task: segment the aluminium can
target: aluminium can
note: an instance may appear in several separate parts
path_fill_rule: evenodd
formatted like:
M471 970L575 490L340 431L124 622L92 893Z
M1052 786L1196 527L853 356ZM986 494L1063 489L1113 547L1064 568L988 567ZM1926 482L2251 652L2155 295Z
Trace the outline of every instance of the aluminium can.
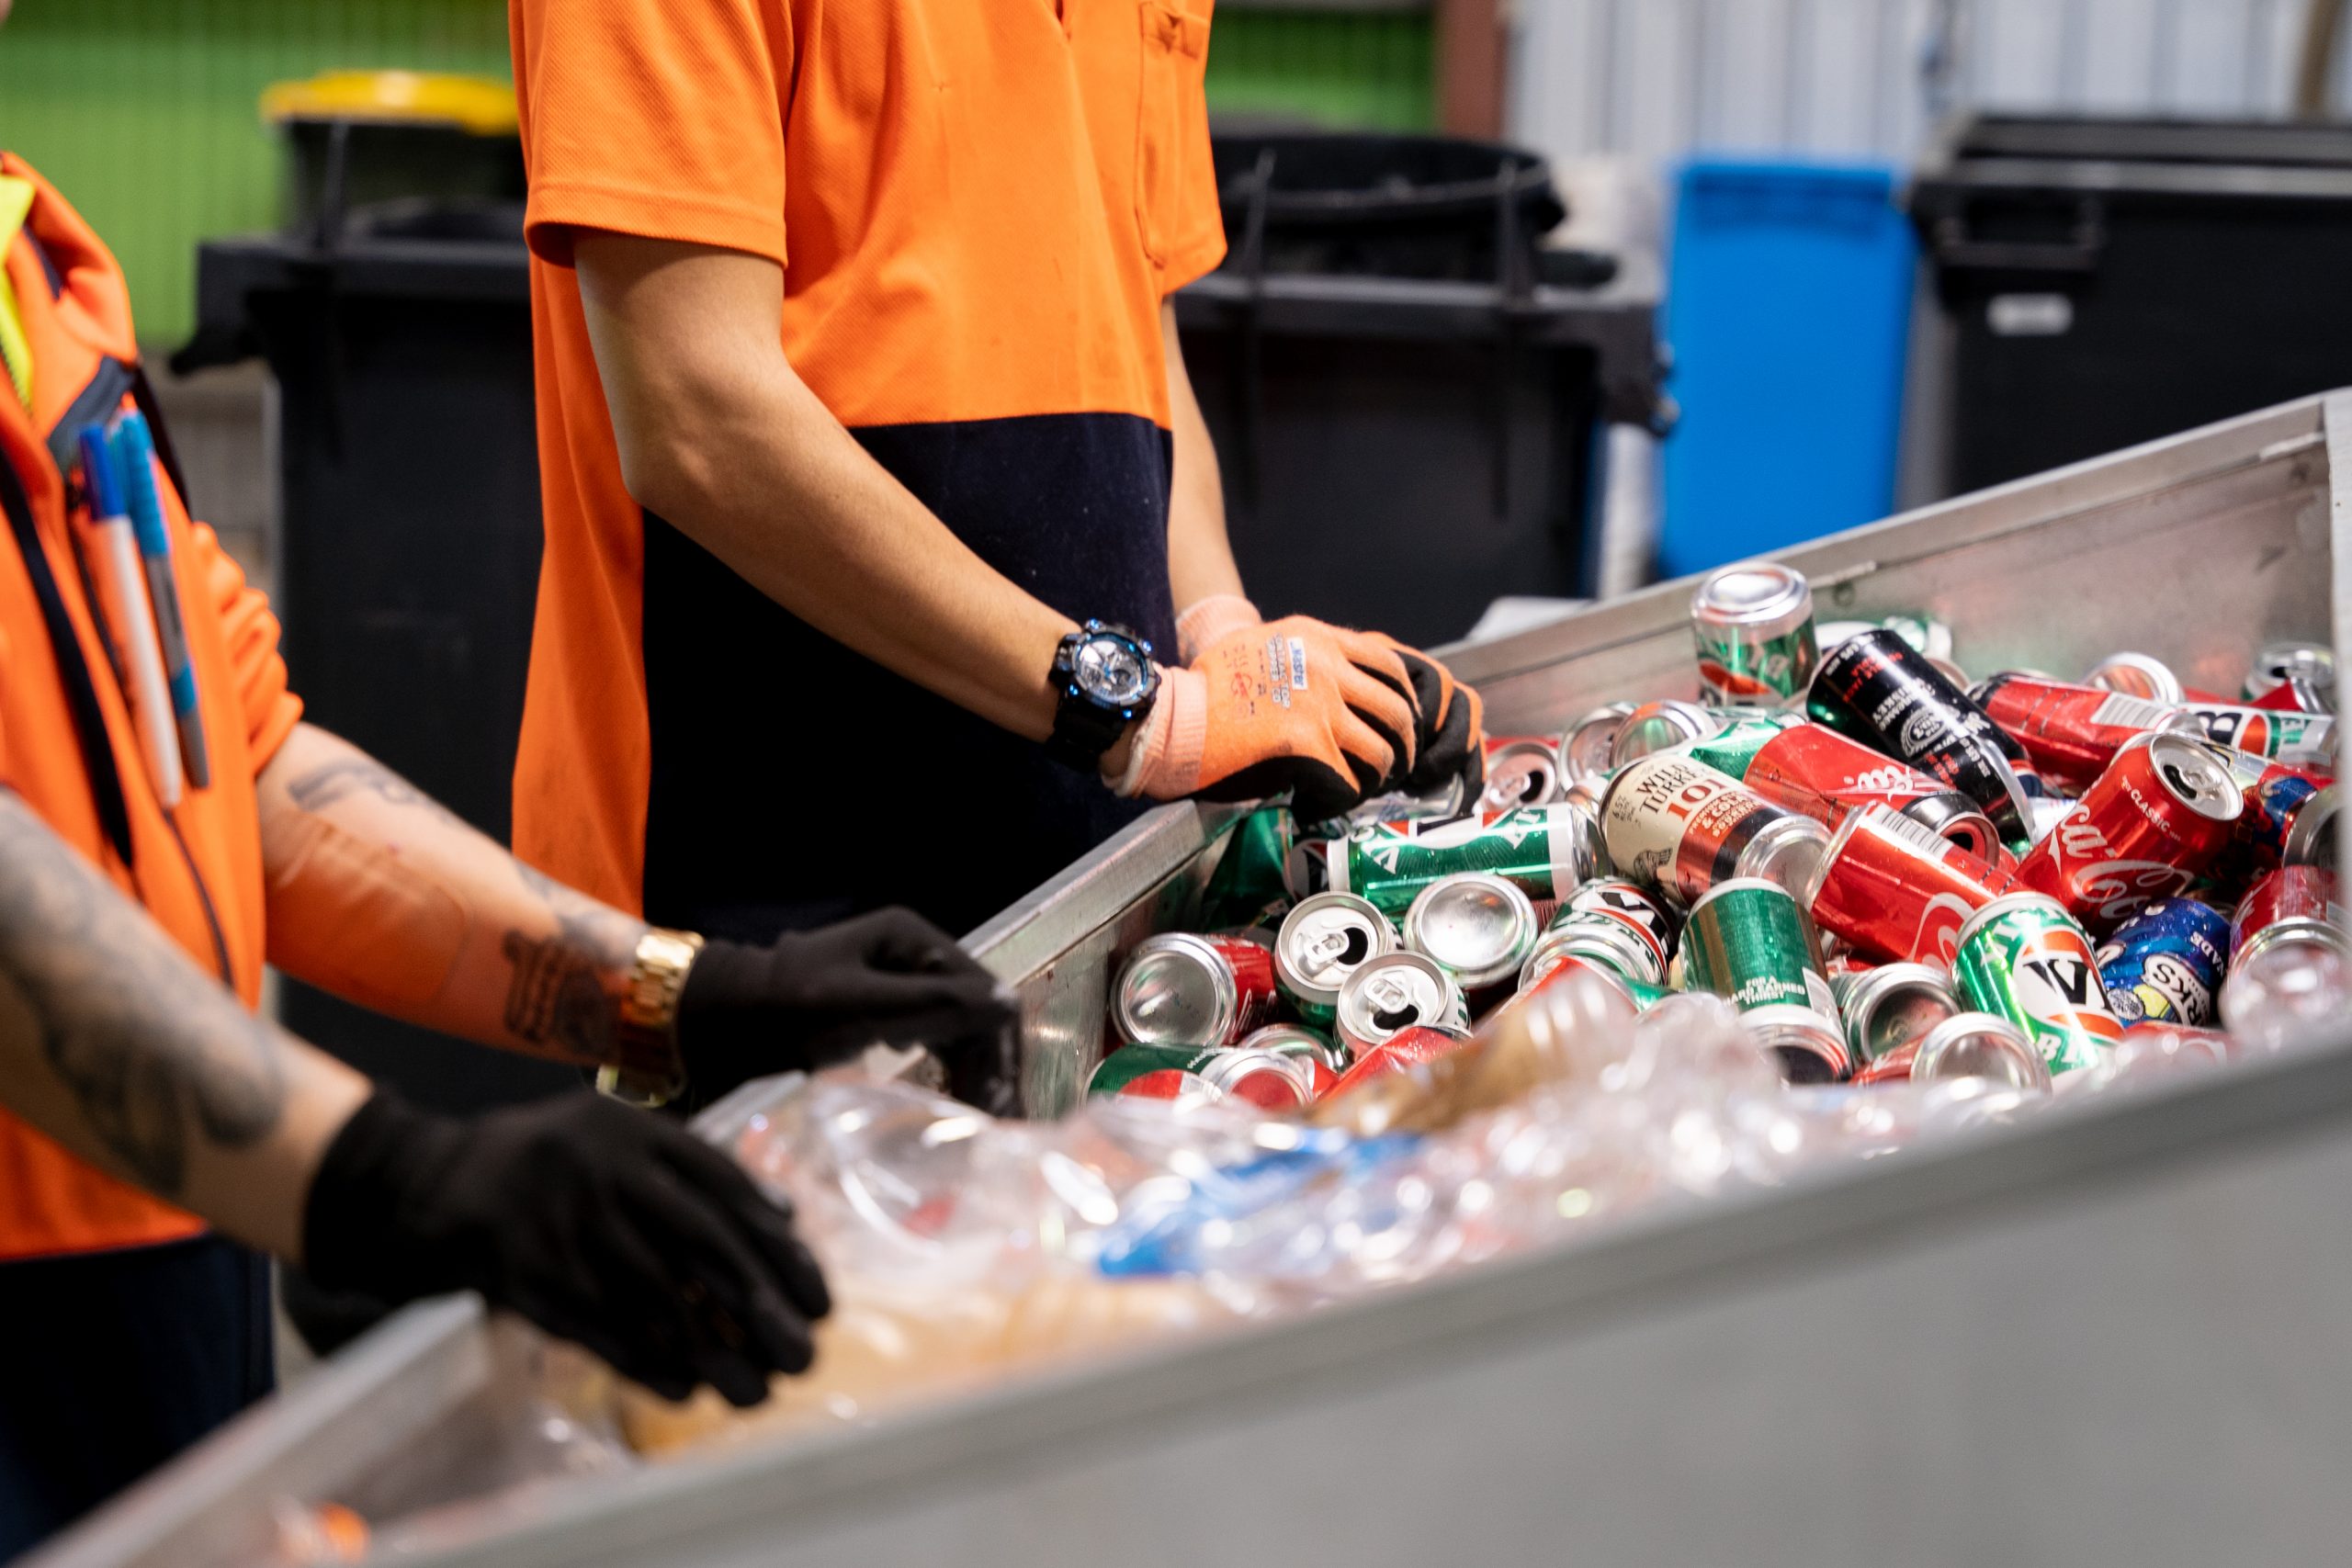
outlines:
M1467 995L1487 991L1512 982L1533 950L1542 929L1531 899L1516 885L1489 873L1462 873L1432 883L1415 898L1401 925L1404 946L1438 963Z
M2046 1090L2052 1087L2052 1071L2031 1036L2008 1019L1982 1012L1958 1012L1932 1028L1913 1052L1909 1077L1916 1081L1931 1082L1980 1077L2018 1089Z
M1195 1077L1210 1059L1226 1053L1224 1047L1128 1043L1105 1055L1089 1077L1088 1094L1126 1094L1140 1081L1164 1072ZM1138 1091L1148 1098L1170 1098L1168 1094L1153 1092L1164 1084Z
M2352 956L2352 942L2347 942L2336 874L2317 867L2289 865L2257 879L2241 902L2232 923L2231 967L2235 971L2264 952L2292 943L2309 943Z
M1837 1038L1836 1068L1826 1077L1844 1077L1849 1061L1832 989L1819 969L1813 933L1794 897L1778 884L1758 878L1741 878L1717 885L1693 907L1683 935L1682 948L1689 987L1725 998L1745 1015L1769 1010L1777 1020L1790 1012L1808 1012ZM1806 1047L1797 1071L1805 1072L1820 1053ZM1819 1081L1807 1076L1796 1081Z
M1886 807L1871 807L1853 814L1831 840L1817 874L1803 895L1807 908L1819 927L1871 958L1897 962L1951 964L1962 925L1995 897L1995 871L1946 840Z
M1806 722L1802 713L1784 709L1746 711L1713 735L1682 744L1676 750L1702 761L1735 778L1744 778L1758 751L1778 736Z
M2141 1021L2170 1022L2202 1027L2216 1019L2218 992L2227 969L2231 937L2230 921L2212 907L2190 898L2167 898L2152 902L2120 927L2097 951L2101 980L2112 1010L2127 1027Z
M1702 692L1718 705L1779 706L1802 699L1818 661L1812 591L1804 574L1793 568L1770 561L1747 561L1720 568L1705 577L1693 595L1690 612Z
M2151 731L2202 733L2197 720L2177 707L2091 686L2036 679L2007 671L1978 683L1969 694L1998 726L2016 740L2040 773L2077 792L2092 784L2126 745Z
M2183 684L2166 664L2149 656L2132 651L2114 653L2091 668L2083 678L2085 684L2162 704L2177 705L2187 700Z
M1957 685L1896 633L1878 630L1849 640L1825 658L1808 696L1807 712L1814 718L1938 778L1974 801L1991 819L2005 841L2020 846L2030 841L2028 789L2018 768L2024 753Z
M1564 788L1556 750L1550 741L1522 738L1489 739L1485 751L1486 780L1476 806L1480 816L1498 816L1519 808L1546 805L1560 799Z
M1688 757L1663 754L1632 762L1613 776L1604 798L1601 829L1604 850L1614 871L1686 909L1718 883L1736 877L1766 876L1792 889L1805 886L1831 835L1819 822L1772 805L1732 778Z
M1427 886L1463 872L1489 872L1512 882L1532 899L1550 901L1564 898L1598 871L1600 847L1592 816L1576 805L1561 802L1515 811L1489 822L1474 818L1437 825L1376 824L1330 842L1326 849L1330 890L1357 894L1393 918L1401 916Z
M1945 971L1917 963L1895 963L1833 976L1829 982L1858 1074L1904 1047L1916 1046L1932 1029L1960 1010Z
M1469 1021L1466 1002L1459 987L1441 966L1420 953L1400 951L1372 960L1358 969L1342 987L1337 1003L1336 1035L1339 1043L1356 1059L1406 1030L1421 1025L1466 1029Z
M1867 804L1883 804L1900 810L1938 796L1948 799L1955 794L1941 781L1819 723L1795 722L1784 726L1741 756L1742 748L1723 746L1723 736L1690 748L1687 753L1736 779L1770 803L1814 818L1833 830L1853 811Z
M1615 732L1611 750L1613 768L1622 768L1641 758L1680 748L1713 736L1737 720L1737 715L1677 700L1660 700L1640 705L1625 716Z
M2194 702L2184 705L2182 710L2195 719L2207 738L2223 745L2280 761L2300 765L2316 765L2332 770L2336 748L2333 716L2266 709L2236 705Z
M1618 730L1635 709L1635 704L1621 701L1608 704L1590 711L1566 728L1556 742L1556 753L1563 784L1569 786L1588 779L1603 779L1615 768L1614 741Z
M1335 1021L1338 995L1346 979L1365 963L1396 950L1398 936L1388 918L1368 901L1347 893L1326 893L1306 898L1294 907L1277 932L1274 948L1277 984L1303 1021L1328 1031Z
M1148 938L1133 950L1114 980L1112 1012L1114 1032L1128 1044L1227 1045L1271 1020L1278 1003L1274 955L1267 946L1236 937L1168 933Z
M2335 659L2331 646L2305 640L2280 640L2268 643L2258 649L2242 689L2247 703L2258 703L2292 683L2299 683L2318 705L2300 711L2331 714L2335 713Z
M1306 1073L1317 1097L1328 1091L1348 1065L1346 1055L1330 1040L1316 1030L1295 1023L1274 1023L1251 1032L1232 1048L1238 1052L1266 1052L1292 1059Z
M1519 973L1518 987L1524 991L1566 959L1574 958L1608 968L1629 982L1664 986L1667 967L1639 935L1606 917L1580 911L1572 913L1566 923L1553 926L1541 936Z
M1381 1043L1363 1052L1323 1096L1328 1099L1340 1099L1366 1083L1453 1055L1471 1043L1472 1035L1464 1029L1430 1024L1404 1029Z
M2155 899L2177 895L2218 860L2245 808L2240 785L2212 748L2191 736L2156 732L2125 747L2087 792L2021 860L2012 886L2046 895L2059 901L2078 922L2096 933L2107 932Z
M1583 916L1599 917L1623 926L1653 953L1660 975L1672 955L1679 927L1667 905L1634 882L1614 876L1597 878L1581 885L1557 908L1549 927L1555 931Z
M2004 895L1983 907L1961 930L1953 966L1957 995L1969 1010L2005 1018L2028 1034L2053 1076L2096 1064L2101 1047L2112 1047L2120 1037L2122 1026L2108 1003L2089 938L2063 905L2042 894L2027 892Z
M1995 865L2007 852L1989 818L1964 795L1948 790L1902 806L1899 814L1936 833L1973 858Z

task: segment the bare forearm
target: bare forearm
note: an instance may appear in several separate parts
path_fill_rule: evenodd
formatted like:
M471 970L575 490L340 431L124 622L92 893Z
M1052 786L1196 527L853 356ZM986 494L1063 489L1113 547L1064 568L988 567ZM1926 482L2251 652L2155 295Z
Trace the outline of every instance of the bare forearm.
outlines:
M617 1004L644 923L548 880L346 741L307 725L299 728L259 779L271 960L291 975L378 1011L479 1042L585 1066L610 1061Z
M244 1240L288 1258L299 1257L301 1210L311 1175L332 1135L368 1093L366 1079L254 1016L11 793L0 789L0 1095L10 1110L88 1161L195 1213Z
M1182 358L1171 302L1162 304L1162 329L1171 410L1173 462L1169 532L1169 555L1173 604L1178 611L1217 594L1243 595L1244 589L1229 544L1219 464Z
M1057 644L1074 624L992 570L859 446L794 371L778 346L781 276L770 262L613 235L582 235L577 250L591 333L632 495L713 553L762 592L828 636L972 712L1033 739L1050 733L1054 706L1045 678Z

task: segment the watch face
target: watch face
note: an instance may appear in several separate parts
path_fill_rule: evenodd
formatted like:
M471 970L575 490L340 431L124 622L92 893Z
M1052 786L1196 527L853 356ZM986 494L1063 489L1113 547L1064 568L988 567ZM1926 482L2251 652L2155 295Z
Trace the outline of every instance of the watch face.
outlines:
M1098 702L1122 707L1140 700L1148 686L1151 668L1135 647L1122 637L1101 636L1090 638L1078 649L1074 663L1074 677L1082 693Z

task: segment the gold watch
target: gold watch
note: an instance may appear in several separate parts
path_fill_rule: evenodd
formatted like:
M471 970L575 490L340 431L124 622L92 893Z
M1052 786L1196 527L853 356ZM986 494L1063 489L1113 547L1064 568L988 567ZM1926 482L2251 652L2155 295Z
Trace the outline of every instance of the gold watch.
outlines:
M677 1039L677 1008L687 976L705 942L695 933L649 928L638 942L627 985L618 1000L615 1062L599 1069L596 1083L600 1092L649 1108L662 1105L684 1090L685 1076Z

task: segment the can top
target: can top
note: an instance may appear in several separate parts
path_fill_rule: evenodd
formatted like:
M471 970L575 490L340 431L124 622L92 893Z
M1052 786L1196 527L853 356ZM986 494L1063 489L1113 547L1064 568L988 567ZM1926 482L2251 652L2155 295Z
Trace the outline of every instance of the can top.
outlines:
M1237 980L1222 954L1206 939L1189 933L1167 933L1148 938L1135 948L1118 976L1114 1019L1122 1038L1131 1043L1205 1045L1222 1043L1229 1035L1239 1010Z
M1934 1027L1920 1042L1913 1064L1913 1081L1930 1082L1966 1077L1986 1077L2014 1088L2049 1089L2052 1079L2044 1057L2021 1029L2005 1018L1982 1012L1958 1011Z
M2297 810L2283 847L2282 859L2285 864L2315 866L2335 872L2338 863L2336 824L2340 805L2339 786L2332 782L2311 795Z
M1460 994L1451 978L1438 964L1419 953L1395 952L1364 964L1342 987L1337 1003L1339 1031L1347 1040L1377 1043L1409 1027L1456 1022Z
M1485 873L1461 873L1438 879L1421 891L1404 916L1403 935L1407 945L1453 974L1461 985L1473 989L1500 982L1517 973L1535 943L1540 926L1528 895L1506 879Z
M1486 780L1480 801L1482 809L1505 810L1548 804L1560 798L1562 782L1558 756L1551 743L1530 739L1515 739L1496 747L1485 756Z
M1690 610L1694 620L1712 626L1780 629L1783 626L1792 629L1811 615L1812 594L1804 574L1784 564L1761 560L1737 563L1710 572L1694 593Z
M2184 688L2168 666L2148 655L2133 652L2118 652L2097 663L2086 675L2084 683L2155 702L2178 703L2185 699Z
M1704 739L1723 728L1723 724L1706 709L1691 703L1663 699L1642 705L1630 711L1614 733L1611 748L1612 765L1620 766L1684 742Z
M2290 680L2301 680L2324 695L2331 709L2335 678L2335 650L2326 644L2297 639L2283 639L2265 644L2256 654L2245 685L2248 698L2258 698Z
M1277 973L1282 982L1306 999L1329 1004L1347 977L1366 962L1395 950L1397 937L1387 918L1367 900L1349 893L1327 892L1301 900L1284 919L1274 942Z
M1557 756L1564 782L1572 784L1583 779L1603 776L1614 767L1614 741L1618 728L1634 710L1635 704L1622 701L1607 704L1584 715L1565 730L1557 742Z
M1275 1051L1238 1047L1213 1052L1197 1068L1197 1076L1213 1086L1272 1111L1304 1109L1316 1096L1311 1072L1289 1055Z
M1830 830L1812 818L1791 815L1763 826L1740 852L1736 868L1738 874L1710 893L1738 881L1762 880L1795 897L1815 890L1822 875L1831 838Z
M2157 779L2175 798L2200 816L2221 824L2234 821L2245 810L2244 795L2230 768L2199 739L2169 732L2152 732L2144 742Z
M1848 1039L1859 1061L1875 1061L1905 1044L1922 1040L1931 1030L1960 1010L1945 976L1936 968L1915 963L1896 963L1831 980L1845 1019Z

